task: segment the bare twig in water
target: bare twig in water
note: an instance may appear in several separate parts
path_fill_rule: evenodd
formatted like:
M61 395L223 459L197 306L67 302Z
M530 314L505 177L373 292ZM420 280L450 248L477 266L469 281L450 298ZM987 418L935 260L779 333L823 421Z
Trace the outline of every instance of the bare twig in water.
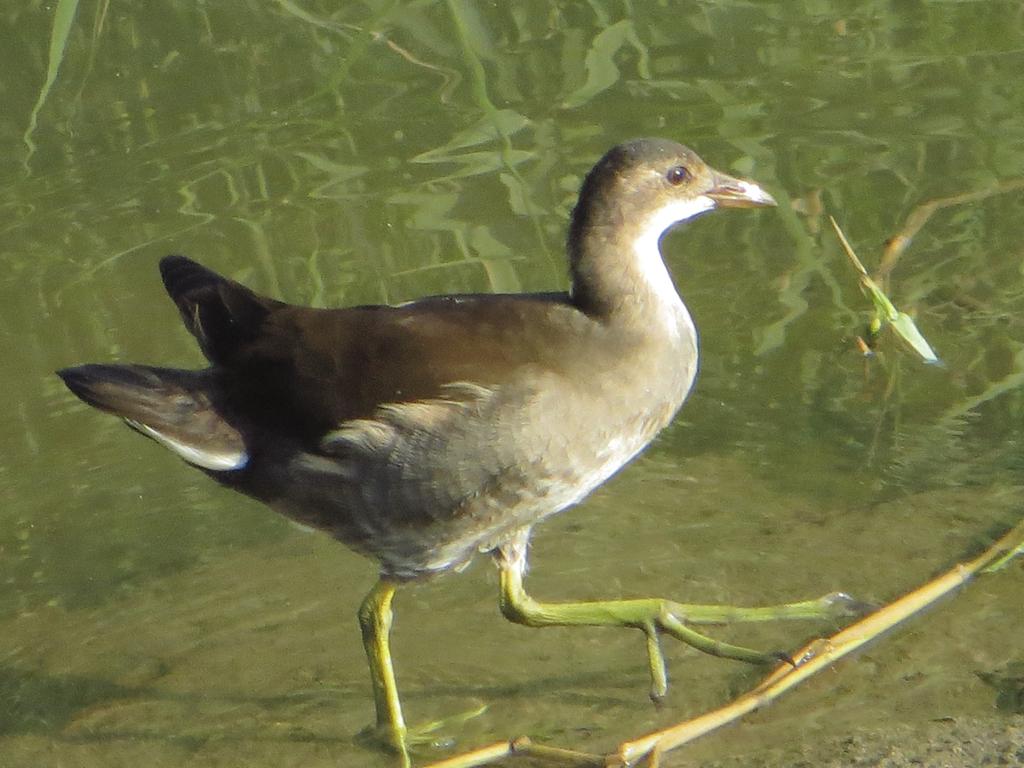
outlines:
M1024 189L1024 179L1019 178L1001 182L987 189L969 192L929 201L916 207L908 217L904 226L898 233L888 240L878 272L879 280L887 277L900 257L927 221L935 212L944 208L985 199L989 197L1017 190Z
M606 756L535 744L527 736L508 741L499 742L432 764L426 768L476 768L494 763L499 760L509 757L524 756L542 760L552 765L568 766L570 768L604 768L607 764Z

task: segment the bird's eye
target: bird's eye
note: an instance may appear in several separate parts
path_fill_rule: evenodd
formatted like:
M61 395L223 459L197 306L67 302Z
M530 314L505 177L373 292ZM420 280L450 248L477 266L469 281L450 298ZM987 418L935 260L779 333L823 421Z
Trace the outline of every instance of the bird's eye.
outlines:
M666 177L669 183L675 186L685 182L690 177L690 173L686 167L682 166L675 166L667 172Z

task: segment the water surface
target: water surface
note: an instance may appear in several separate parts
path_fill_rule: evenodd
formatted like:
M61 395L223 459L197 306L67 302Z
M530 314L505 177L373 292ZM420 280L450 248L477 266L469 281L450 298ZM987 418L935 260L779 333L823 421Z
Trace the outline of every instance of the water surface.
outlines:
M681 415L644 457L577 509L542 526L535 537L530 588L544 599L663 595L694 602L771 603L845 589L867 600L888 600L971 553L1019 518L1024 361L1024 195L1001 188L1024 177L1024 17L1017 2L883 2L843 3L477 4L451 3L168 3L136 9L102 3L29 4L0 19L0 332L3 348L0 462L0 766L271 765L389 765L353 741L373 710L354 610L374 579L373 564L218 487L156 446L74 401L51 371L76 362L122 360L198 367L202 359L158 283L157 259L179 251L277 298L318 305L400 301L437 292L545 290L564 286L563 231L582 174L614 142L650 134L686 141L715 166L760 180L781 202L777 211L718 213L666 238L662 249L701 331L703 358L697 389ZM506 624L496 612L494 571L483 558L465 573L404 590L397 599L396 660L408 718L415 722L489 704L488 712L454 733L461 748L519 735L594 751L717 705L757 681L758 671L670 648L671 698L660 711L649 705L642 637L608 630L531 630ZM769 709L684 753L695 764L842 759L844 744L968 727L990 736L1020 725L1020 717L982 676L1020 661L1021 568L1017 565L978 584ZM967 193L989 193L935 210L890 274L889 295L915 318L945 364L928 368L885 337L873 361L856 350L871 310L824 217L835 215L870 268L921 205ZM792 647L832 627L814 624L716 629L717 636L763 648Z

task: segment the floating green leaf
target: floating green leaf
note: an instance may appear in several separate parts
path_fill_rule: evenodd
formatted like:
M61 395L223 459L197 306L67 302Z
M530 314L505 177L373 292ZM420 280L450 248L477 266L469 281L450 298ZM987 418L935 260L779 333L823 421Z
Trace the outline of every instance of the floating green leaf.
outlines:
M855 253L835 219L830 216L830 221L849 259L860 274L860 281L862 289L871 299L875 309L875 316L871 323L872 333L880 332L886 324L890 325L898 336L902 339L928 364L936 364L940 362L932 348L917 328L912 318L904 312L899 311L878 285L869 275L866 269Z

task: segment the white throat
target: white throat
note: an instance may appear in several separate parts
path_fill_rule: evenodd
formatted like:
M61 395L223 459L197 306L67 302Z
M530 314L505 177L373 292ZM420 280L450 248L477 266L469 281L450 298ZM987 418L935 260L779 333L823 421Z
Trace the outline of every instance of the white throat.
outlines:
M670 332L677 334L688 330L692 335L696 333L692 320L665 265L659 246L662 235L673 225L695 217L714 208L716 202L704 195L692 199L672 201L654 212L648 219L644 227L632 244L639 275L651 290L657 304L659 317Z

